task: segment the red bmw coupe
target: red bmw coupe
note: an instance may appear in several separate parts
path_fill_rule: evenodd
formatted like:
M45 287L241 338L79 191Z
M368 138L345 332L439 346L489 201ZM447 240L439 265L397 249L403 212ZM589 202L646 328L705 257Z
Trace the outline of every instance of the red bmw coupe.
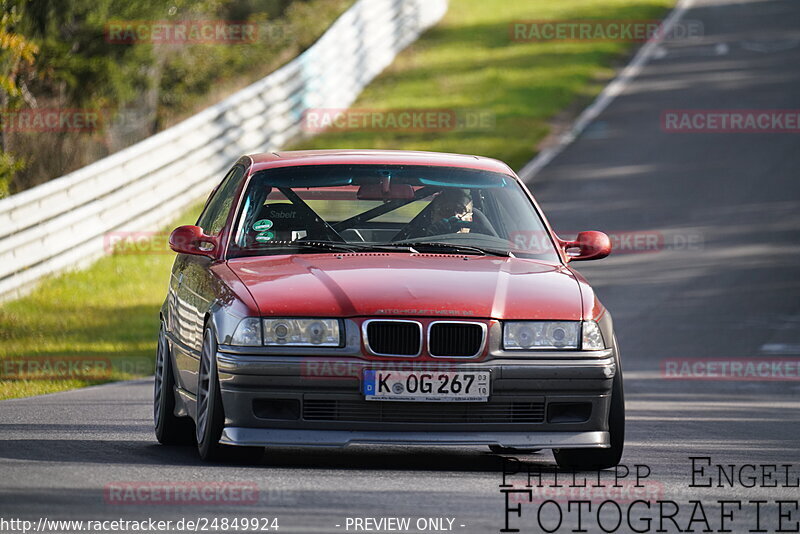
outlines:
M623 449L625 417L620 359L610 316L589 285L568 263L605 257L612 247L606 234L582 231L573 242L555 236L529 190L505 163L483 157L423 152L343 150L273 153L241 157L212 192L196 225L177 227L169 244L177 253L161 315L154 394L155 435L162 444L195 440L202 459L261 455L268 446L343 446L355 444L486 446L497 452L552 448L558 466L569 469L599 469L618 465Z

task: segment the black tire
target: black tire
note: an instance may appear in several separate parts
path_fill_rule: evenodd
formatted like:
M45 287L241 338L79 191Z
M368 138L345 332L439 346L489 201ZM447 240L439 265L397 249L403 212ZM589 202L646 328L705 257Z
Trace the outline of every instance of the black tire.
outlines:
M541 449L535 448L526 448L506 447L494 444L489 446L489 448L492 453L499 454L532 454L537 453L541 451Z
M553 453L559 468L566 470L596 470L612 468L618 465L623 454L625 434L625 412L623 379L618 347L615 338L614 343L614 350L616 357L616 373L613 380L611 404L609 414L610 447L605 449L594 448L574 449L555 449Z
M264 448L256 447L227 446L219 443L224 425L225 418L216 365L216 352L217 348L216 339L212 328L207 327L204 334L198 377L197 398L196 431L195 435L200 458L204 461L232 461L244 463L255 463L263 456Z
M159 333L156 358L156 365L154 375L154 429L157 440L161 443L167 445L191 445L193 441L194 429L190 417L180 417L175 415L175 382L173 369L164 327L162 322Z

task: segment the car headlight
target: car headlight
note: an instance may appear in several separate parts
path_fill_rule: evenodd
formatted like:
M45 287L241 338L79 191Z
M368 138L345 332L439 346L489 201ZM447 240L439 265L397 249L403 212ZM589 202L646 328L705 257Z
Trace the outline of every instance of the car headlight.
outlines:
M578 349L580 330L580 323L573 321L527 321L523 322L506 322L504 326L503 345L506 350L569 349Z
M582 324L582 350L601 350L605 349L605 343L600 329L598 325L595 321L584 321Z
M258 346L262 345L262 341L261 320L255 316L241 320L234 332L231 342L232 345L243 346Z
M339 321L334 319L304 319L282 318L263 319L264 345L271 346L304 346L337 347L341 345L341 334Z

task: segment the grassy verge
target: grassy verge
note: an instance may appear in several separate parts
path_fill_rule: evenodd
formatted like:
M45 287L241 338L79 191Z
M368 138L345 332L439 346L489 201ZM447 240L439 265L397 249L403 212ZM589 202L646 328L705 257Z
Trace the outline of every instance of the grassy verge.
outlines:
M154 364L155 339L158 329L158 311L166 293L169 273L175 254L127 254L121 253L103 257L87 269L68 273L46 280L26 297L0 305L0 399L42 394L94 384L150 375ZM198 205L176 220L174 226L193 223L200 211ZM81 365L78 371L58 367L68 363ZM24 379L33 374L36 378Z
M611 65L632 48L628 42L515 42L510 39L509 24L521 20L602 18L616 20L660 18L674 0L518 0L499 2L480 0L452 0L445 20L397 58L393 65L367 88L354 107L376 109L428 108L453 110L461 118L472 112L491 119L489 124L431 132L371 131L343 131L326 133L292 148L403 148L472 153L499 157L517 169L529 159L549 130L549 121L560 112L592 99L612 72ZM150 374L157 329L157 312L164 297L172 254L115 256L104 257L87 270L67 274L44 282L32 295L0 306L0 360L11 362L33 357L74 357L111 360L115 368L109 376L94 380L0 380L0 398L25 396L73 388L92 383ZM196 208L175 222L193 221Z
M594 97L613 74L612 66L633 49L632 43L605 41L516 41L512 39L511 23L522 21L603 19L613 21L660 19L675 0L510 0L499 2L480 0L451 0L449 10L444 20L397 58L389 69L370 85L352 107L367 110L423 108L452 111L458 119L487 119L487 124L424 132L407 132L387 130L340 130L315 137L299 144L297 148L380 148L429 150L483 155L499 158L518 170L533 156L538 145L549 133L551 120L562 110L580 108Z

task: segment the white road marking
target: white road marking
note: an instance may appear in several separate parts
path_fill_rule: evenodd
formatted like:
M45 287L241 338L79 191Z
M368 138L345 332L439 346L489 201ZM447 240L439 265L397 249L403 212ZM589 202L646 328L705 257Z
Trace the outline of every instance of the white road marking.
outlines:
M776 343L770 343L760 346L760 352L770 354L785 354L800 355L800 344Z
M791 39L756 40L750 41L743 41L739 44L743 49L763 53L773 53L788 50L797 47L800 43L800 39L796 39Z
M660 42L659 38L653 38L643 45L631 61L615 79L607 85L590 106L585 109L574 123L569 131L562 135L555 145L540 152L519 171L519 176L525 181L530 180L543 168L576 139L593 120L620 94L641 71L643 67L657 51ZM662 23L662 34L669 34L675 24L680 20L693 4L695 0L680 0L677 4Z

